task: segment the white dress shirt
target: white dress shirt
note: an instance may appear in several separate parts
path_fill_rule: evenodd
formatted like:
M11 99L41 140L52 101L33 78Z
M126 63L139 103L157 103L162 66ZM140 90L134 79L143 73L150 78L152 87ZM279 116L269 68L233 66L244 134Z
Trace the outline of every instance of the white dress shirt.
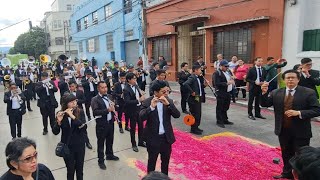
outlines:
M102 96L99 92L99 96L101 96L105 104L107 109L110 107L109 101L107 97L106 96ZM110 111L107 115L107 121L108 121L112 120L112 116Z
M289 90L292 90L291 93L292 96L294 96L294 95L296 91L297 90L295 90L297 86L291 89L288 89L290 88L286 87L286 96L290 95L289 94Z
M227 72L223 72L224 76L225 75L227 82L231 80L231 77L229 73ZM229 84L227 88L227 92L233 91L232 90L232 84Z
M124 88L125 84L123 83L121 83L121 85L122 91Z
M15 78L14 74L11 74L10 77L11 82L15 83Z
M94 92L94 87L92 82L89 82L90 92ZM89 80L89 78L85 78L88 80Z
M136 105L139 106L141 105L141 102L139 100L140 97L139 92L136 88L135 86L130 85L132 89L136 96L136 99L140 102Z
M257 77L256 82L259 83L260 83L260 79L259 70L260 67L261 74L262 76L262 67L260 66L261 67L255 66L256 67Z
M15 95L12 99L11 97L12 103L12 109L20 109L21 106L17 97Z
M159 121L160 122L159 125L159 135L161 135L165 133L164 127L163 124L163 104L160 102L158 102L157 105L156 109L157 108ZM150 105L151 111L154 111L155 109L156 108L154 108L151 106Z
M200 93L199 96L202 96L202 91L201 84L200 80L198 76L196 76L197 78L197 80L199 88Z
M68 121L71 128L71 123L72 119L69 117L68 116Z

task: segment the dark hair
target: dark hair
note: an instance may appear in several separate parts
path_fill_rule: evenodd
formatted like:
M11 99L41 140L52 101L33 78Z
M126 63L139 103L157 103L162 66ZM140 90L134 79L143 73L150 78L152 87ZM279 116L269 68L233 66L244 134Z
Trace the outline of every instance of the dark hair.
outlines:
M126 74L126 80L128 81L134 78L135 77L137 76L133 73L131 72L130 72Z
M97 87L101 86L99 85L107 82L103 81L100 81L97 83Z
M24 150L29 147L32 146L36 149L36 144L33 140L26 138L17 138L8 143L5 150L6 160L7 165L11 171L17 169L11 165L10 162L11 161L19 162L19 159L23 153Z
M304 58L302 59L301 60L301 64L305 64L313 61L309 58Z
M170 180L170 179L167 175L160 172L155 171L148 173L144 178L143 176L142 180Z
M275 58L271 57L267 57L267 61L273 60Z
M255 63L257 60L263 58L261 57L256 57L254 60Z
M285 79L285 75L289 73L295 73L296 74L298 79L300 79L300 73L298 71L291 69L292 70L287 70L282 74L282 78Z
M114 61L114 65L118 64L117 65L119 64L118 61Z
M290 161L289 161L295 171L298 175L299 180L313 180L320 179L320 149L308 146L304 146L299 149L296 153L295 157L291 158Z
M186 65L188 65L188 63L184 62L180 64L182 65L180 67L182 68Z
M152 63L153 68L154 67L159 64L158 62L153 62L155 63Z
M293 66L293 70L298 70L301 65L299 64L297 64Z
M64 110L68 109L68 103L72 101L77 99L74 95L68 92L66 92L66 94L65 92L61 98L61 111L66 111ZM74 109L73 114L76 118L77 119L79 119L80 115L80 108L76 107L78 108Z
M151 86L152 90L152 92L159 92L160 90L161 89L167 86L167 83L166 85L165 81L156 80L156 82L155 80L152 84L152 88Z
M105 62L105 66L107 64L109 64L109 62Z
M46 72L42 72L41 77L48 77L48 73Z
M121 77L125 77L126 76L126 72L120 72L119 76Z
M157 77L158 76L159 76L164 73L165 75L166 71L163 69L158 69L160 70L156 70Z
M11 82L10 85L10 87L14 85L17 86L15 82Z
M68 85L75 84L77 86L78 86L77 82L74 80L72 80L68 82Z
M193 73L194 71L201 68L201 66L199 65L193 65L192 69Z

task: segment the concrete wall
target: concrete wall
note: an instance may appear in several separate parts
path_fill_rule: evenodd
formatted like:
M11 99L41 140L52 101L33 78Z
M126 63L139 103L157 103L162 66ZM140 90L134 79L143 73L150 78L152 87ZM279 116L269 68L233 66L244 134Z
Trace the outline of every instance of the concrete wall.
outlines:
M54 11L73 11L75 4L77 4L81 1L79 0L56 0L52 3L51 8L51 10ZM67 7L68 4L70 4L72 8L71 10L68 10Z
M314 64L312 69L316 69L320 70L320 51L308 51L302 52L303 40L303 33L305 30L320 29L320 19L317 17L320 17L320 1L316 0L309 0L307 1L297 1L297 5L290 6L290 2L286 2L285 9L284 23L283 40L283 57L288 59L288 65L284 68L287 69L292 68L295 64L299 64L301 59L305 57L308 57L312 59Z

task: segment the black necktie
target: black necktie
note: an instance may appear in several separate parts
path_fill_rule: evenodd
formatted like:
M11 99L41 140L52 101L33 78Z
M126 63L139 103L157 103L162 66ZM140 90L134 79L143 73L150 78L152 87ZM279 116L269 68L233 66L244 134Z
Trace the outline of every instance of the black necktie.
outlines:
M260 66L258 69L259 75L259 80L261 83L262 79L262 74Z

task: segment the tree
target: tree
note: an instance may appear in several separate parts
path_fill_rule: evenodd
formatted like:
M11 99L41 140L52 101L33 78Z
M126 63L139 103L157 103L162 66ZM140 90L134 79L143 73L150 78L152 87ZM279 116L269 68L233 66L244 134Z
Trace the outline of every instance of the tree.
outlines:
M17 53L14 47L12 47L11 49L10 47L9 54L16 54Z
M30 56L38 57L42 54L45 54L47 51L47 49L45 37L46 35L43 28L37 27L33 27L30 31L22 34L18 37L14 44L14 51L12 50L13 52L18 53L27 54Z

